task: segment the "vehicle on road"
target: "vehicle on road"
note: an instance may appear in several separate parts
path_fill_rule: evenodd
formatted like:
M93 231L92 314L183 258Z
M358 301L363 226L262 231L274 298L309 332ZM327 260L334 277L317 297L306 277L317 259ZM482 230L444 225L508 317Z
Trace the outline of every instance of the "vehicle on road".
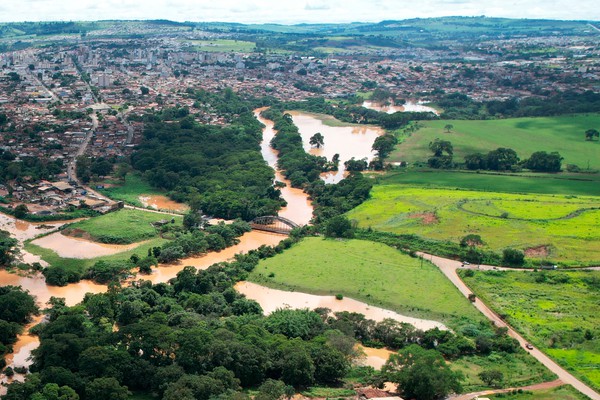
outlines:
M527 349L532 350L534 348L532 344L528 343L526 343L525 346Z

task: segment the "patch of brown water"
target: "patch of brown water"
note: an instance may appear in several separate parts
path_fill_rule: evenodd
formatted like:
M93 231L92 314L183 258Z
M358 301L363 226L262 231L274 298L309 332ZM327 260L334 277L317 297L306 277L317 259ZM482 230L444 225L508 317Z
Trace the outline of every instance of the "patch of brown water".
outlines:
M290 111L294 124L298 127L303 140L304 149L311 154L325 157L330 161L335 154L339 154L339 158L340 162L338 171L329 173L323 177L327 183L336 183L343 179L345 170L344 163L354 157L357 161L366 157L368 163L374 158L375 154L372 150L372 146L376 138L386 132L381 128L376 126L362 125L334 126L328 126L320 119L314 115L308 113L296 111ZM319 148L312 148L309 142L311 137L318 132L324 136L324 145Z
M189 210L189 206L185 204L174 201L165 196L161 195L143 195L138 197L138 198L144 207L148 207L157 210L163 210L179 212L184 212Z
M269 314L277 309L284 308L290 308L297 309L306 308L310 309L321 308L330 308L332 312L345 311L354 312L363 314L369 319L380 321L384 319L389 318L402 322L410 323L419 329L426 330L436 328L447 330L448 328L440 322L405 316L392 311L377 307L346 297L341 300L337 300L334 296L323 296L315 295L299 292L292 292L268 288L251 282L243 281L236 284L235 289L247 297L258 302L264 310L265 314Z
M56 232L49 235L36 239L30 243L52 250L61 257L68 258L87 259L115 254L136 248L141 244L137 243L125 245L107 244L95 242L85 238L75 237L65 235L60 232Z

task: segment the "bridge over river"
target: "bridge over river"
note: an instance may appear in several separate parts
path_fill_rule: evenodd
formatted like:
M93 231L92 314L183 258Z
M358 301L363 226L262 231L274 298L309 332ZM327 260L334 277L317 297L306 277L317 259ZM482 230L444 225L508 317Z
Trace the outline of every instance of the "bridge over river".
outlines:
M254 219L251 223L252 230L253 229L264 231L284 234L288 234L295 228L300 227L300 225L286 218L278 216L262 216Z

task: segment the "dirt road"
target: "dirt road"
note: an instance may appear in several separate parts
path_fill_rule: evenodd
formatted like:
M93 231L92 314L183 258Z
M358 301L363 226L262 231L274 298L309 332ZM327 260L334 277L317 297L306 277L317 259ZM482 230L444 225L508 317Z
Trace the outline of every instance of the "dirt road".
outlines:
M565 383L558 379L557 380L533 385L515 388L510 388L493 390L489 390L458 395L448 397L448 400L470 400L475 399L479 396L483 396L495 394L506 393L516 390L530 391L550 389L564 385Z
M550 370L555 373L562 382L569 384L582 393L594 400L600 400L600 395L557 364L537 348L529 350L525 346L528 342L512 328L507 324L494 312L478 298L473 305L498 327L507 327L509 335L518 340L521 346ZM429 260L441 270L446 276L459 290L466 298L472 292L464 283L457 274L457 269L461 267L461 262L423 253L419 253L424 259Z

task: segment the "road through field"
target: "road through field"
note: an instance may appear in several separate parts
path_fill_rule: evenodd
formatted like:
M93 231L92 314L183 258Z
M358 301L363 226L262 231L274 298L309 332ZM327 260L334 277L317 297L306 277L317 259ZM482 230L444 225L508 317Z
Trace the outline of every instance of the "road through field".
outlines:
M507 327L509 335L517 340L523 348L550 370L556 374L561 381L572 386L577 390L594 400L600 400L600 395L588 386L557 364L537 348L528 349L525 347L528 342L524 338L505 322L500 317L478 298L473 305L498 327ZM423 253L419 253L423 258L429 260L440 269L449 280L458 288L461 293L467 297L472 292L460 278L457 273L457 269L462 265L461 262L440 257Z

